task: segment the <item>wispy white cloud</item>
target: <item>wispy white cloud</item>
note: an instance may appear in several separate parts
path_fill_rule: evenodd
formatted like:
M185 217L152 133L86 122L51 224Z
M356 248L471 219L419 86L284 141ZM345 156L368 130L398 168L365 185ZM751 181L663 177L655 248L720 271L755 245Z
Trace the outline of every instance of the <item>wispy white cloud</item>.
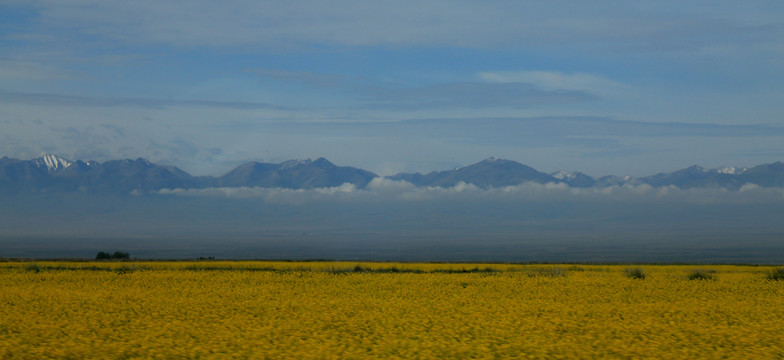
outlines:
M296 82L314 86L323 86L328 87L341 86L346 84L347 80L345 76L326 74L321 74L303 71L291 71L276 69L248 68L250 69L245 69L245 72L264 78L275 80Z
M403 110L412 109L437 108L485 108L498 107L527 108L539 105L550 104L566 104L596 100L595 96L582 91L574 90L544 90L530 84L517 82L490 83L472 82L461 82L457 83L441 83L420 87L409 88L373 87L366 88L364 93L369 102L368 107L378 107Z
M43 63L38 61L7 58L0 57L0 79L15 80L57 80L73 78L73 74L54 65Z
M359 106L365 108L378 108L400 110L409 110L439 108L475 108L479 109L497 107L526 108L538 105L578 103L597 99L597 97L583 90L595 90L595 86L582 85L599 85L606 86L611 82L607 80L600 84L602 79L583 74L568 76L556 73L480 73L480 82L438 82L421 86L409 86L387 83L378 80L329 74L271 69L248 69L244 71L266 79L291 83L298 83L317 88L339 89L348 94L359 96Z
M619 92L630 87L616 81L600 76L584 73L567 73L555 71L514 71L512 72L479 72L478 77L483 80L496 83L523 83L532 84L542 89L550 91L567 90L587 91L592 94L598 94L602 95Z
M285 107L262 103L227 101L159 99L151 98L124 98L70 95L43 93L30 93L0 90L0 102L49 106L60 106L64 105L71 106L98 107L133 107L164 108L177 106L242 109L268 109L285 110Z

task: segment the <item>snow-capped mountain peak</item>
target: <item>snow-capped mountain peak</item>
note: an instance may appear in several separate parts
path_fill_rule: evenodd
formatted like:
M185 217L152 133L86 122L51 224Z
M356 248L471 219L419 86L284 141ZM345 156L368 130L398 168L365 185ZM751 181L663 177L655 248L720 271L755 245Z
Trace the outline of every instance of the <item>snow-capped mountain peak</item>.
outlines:
M280 163L281 168L285 169L304 166L312 163L312 159L297 159L293 160L290 160Z
M550 175L557 179L562 180L568 180L574 178L576 174L574 172L570 172L562 170L557 171L553 172Z
M714 169L717 173L733 175L738 175L744 173L748 170L748 168L742 167L720 167L722 168L718 168Z
M46 154L41 157L35 160L36 165L40 167L46 167L48 171L52 172L69 167L72 163L72 162L61 157L53 154Z

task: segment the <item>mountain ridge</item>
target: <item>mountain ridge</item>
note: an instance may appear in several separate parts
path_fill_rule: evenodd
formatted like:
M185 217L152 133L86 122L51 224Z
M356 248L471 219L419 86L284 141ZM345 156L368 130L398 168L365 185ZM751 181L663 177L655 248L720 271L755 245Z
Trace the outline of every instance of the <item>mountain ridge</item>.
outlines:
M176 166L155 164L143 158L114 160L104 162L76 160L72 161L57 155L47 154L35 159L21 160L5 156L0 159L0 192L11 194L37 192L73 192L135 194L153 193L163 189L227 187L256 187L302 189L333 187L348 183L364 189L378 175L359 168L335 165L325 158L289 160L278 163L248 162L240 165L220 176L193 176ZM518 185L525 182L546 183L561 183L577 188L646 185L657 187L675 186L681 188L711 187L738 190L747 183L763 187L784 187L784 162L763 164L748 168L730 167L707 169L695 165L668 173L660 173L639 178L613 175L593 177L578 171L558 171L547 174L513 160L491 157L473 164L448 170L419 173L401 173L384 177L389 180L406 181L418 186L449 187L462 183L469 183L484 189Z

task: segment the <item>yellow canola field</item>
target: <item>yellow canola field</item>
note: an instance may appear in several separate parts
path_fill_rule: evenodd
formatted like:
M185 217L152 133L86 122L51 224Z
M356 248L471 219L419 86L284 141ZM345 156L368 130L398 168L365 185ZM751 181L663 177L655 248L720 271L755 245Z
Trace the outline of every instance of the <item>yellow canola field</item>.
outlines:
M626 275L627 266L456 264L419 264L308 262L36 262L0 262L0 359L370 359L374 358L403 359L582 359L606 358L705 359L784 359L784 281L765 279L770 267L724 266L641 266L646 279L632 279ZM688 276L695 269L713 270L713 280L688 280Z

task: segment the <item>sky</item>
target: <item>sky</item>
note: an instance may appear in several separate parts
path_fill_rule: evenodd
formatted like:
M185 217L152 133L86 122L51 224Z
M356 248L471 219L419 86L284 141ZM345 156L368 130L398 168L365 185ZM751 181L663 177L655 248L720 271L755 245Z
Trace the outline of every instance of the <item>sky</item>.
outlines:
M640 176L677 170L695 164L706 167L750 166L784 160L784 3L777 1L543 1L226 1L94 1L0 0L0 156L28 159L52 152L70 159L97 160L144 157L156 163L175 165L195 175L220 175L247 161L278 162L291 159L325 157L336 164L367 169L381 175L451 169L493 156L518 161L542 171L574 170L597 176L610 174Z

